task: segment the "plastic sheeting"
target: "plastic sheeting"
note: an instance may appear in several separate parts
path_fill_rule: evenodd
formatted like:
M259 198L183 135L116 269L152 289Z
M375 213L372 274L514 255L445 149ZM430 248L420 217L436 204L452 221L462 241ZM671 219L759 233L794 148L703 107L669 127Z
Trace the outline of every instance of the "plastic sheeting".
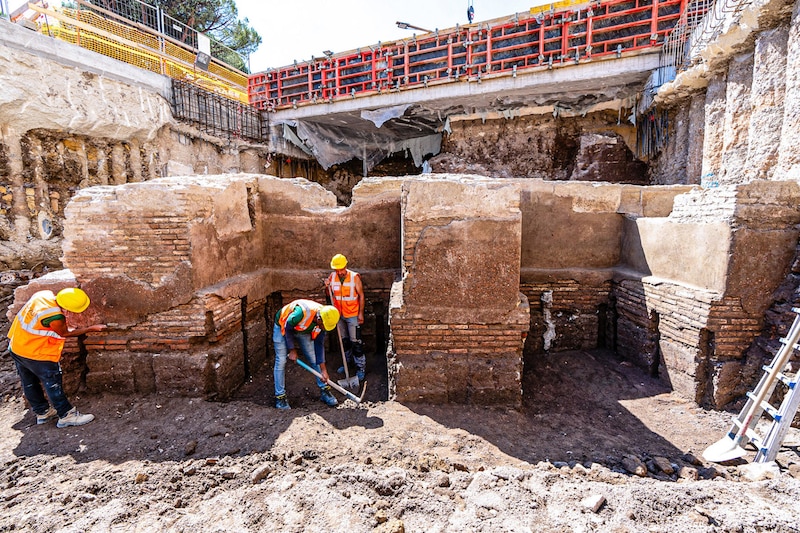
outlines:
M373 111L367 110L362 110L360 116L364 119L373 122L376 127L379 128L387 121L393 118L397 118L403 116L408 108L411 107L411 104L404 104L396 106L374 110Z
M336 127L309 121L296 120L281 125L284 129L283 138L296 145L314 157L323 168L327 170L332 166L355 159L359 159L364 162L367 172L391 154L406 151L410 154L416 167L421 167L427 154L436 155L441 151L442 133L437 133L409 139L400 140L388 133L362 130L349 130L345 132ZM377 118L387 117L382 123L394 117L389 115L398 111L401 106L393 108L382 110L388 113ZM296 133L292 131L291 126L296 127Z

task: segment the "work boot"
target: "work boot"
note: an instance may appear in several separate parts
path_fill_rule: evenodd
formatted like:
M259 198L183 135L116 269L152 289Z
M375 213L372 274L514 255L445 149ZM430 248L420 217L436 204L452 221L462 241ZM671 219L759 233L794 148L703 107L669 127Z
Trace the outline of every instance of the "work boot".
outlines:
M94 415L90 414L81 414L74 406L65 416L60 418L57 423L57 428L64 428L70 426L80 426L88 423L94 420Z
M46 413L42 414L37 414L37 425L44 424L58 417L56 410L51 406Z
M321 394L320 398L324 403L330 407L334 407L334 406L338 405L338 400L334 397L330 391L332 389L328 386L321 389Z
M276 402L275 407L278 409L283 410L287 410L291 409L286 396L285 394L276 397Z

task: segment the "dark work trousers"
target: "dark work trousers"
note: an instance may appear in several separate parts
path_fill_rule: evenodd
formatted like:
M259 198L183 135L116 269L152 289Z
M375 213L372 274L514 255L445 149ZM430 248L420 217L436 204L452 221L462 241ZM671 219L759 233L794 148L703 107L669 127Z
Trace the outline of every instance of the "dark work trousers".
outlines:
M63 418L72 408L63 390L61 368L59 363L50 361L42 361L26 358L10 352L15 363L23 388L23 392L33 411L39 415L45 414L51 404L58 413L59 418Z

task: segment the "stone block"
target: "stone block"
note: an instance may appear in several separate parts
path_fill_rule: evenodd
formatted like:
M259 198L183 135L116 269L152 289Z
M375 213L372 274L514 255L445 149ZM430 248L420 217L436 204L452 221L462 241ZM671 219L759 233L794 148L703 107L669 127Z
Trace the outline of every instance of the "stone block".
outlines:
M459 179L434 179L406 182L403 186L402 212L404 221L403 248L408 252L404 260L405 282L403 286L405 305L412 312L421 312L431 320L452 323L480 322L490 315L495 316L498 310L513 309L517 304L520 266L521 218L519 207L519 188L512 184L503 185L501 181Z
M209 378L208 357L206 353L196 353L176 352L168 353L154 354L152 359L156 391L161 394L183 396L202 396L213 391L210 386Z
M89 391L94 393L107 392L118 394L131 394L137 392L134 365L135 355L127 352L117 352L103 351L101 352L90 352L87 356L87 366L89 370L86 376L86 384ZM149 367L149 354L138 354L140 358L147 357L146 363Z
M205 394L214 396L220 399L228 399L233 392L245 381L244 354L243 337L241 331L229 336L224 342L213 345L208 349L206 357L208 364L207 374L208 378Z
M735 400L740 396L741 389L740 385L742 365L740 361L728 361L716 363L711 370L713 375L711 376L713 385L712 401L715 408L721 409L726 405ZM754 388L755 384L752 385L750 389Z
M247 338L247 353L249 370L251 374L256 372L263 367L267 359L268 331L271 336L271 323L269 329L265 321L262 319L258 321L249 323L246 330Z

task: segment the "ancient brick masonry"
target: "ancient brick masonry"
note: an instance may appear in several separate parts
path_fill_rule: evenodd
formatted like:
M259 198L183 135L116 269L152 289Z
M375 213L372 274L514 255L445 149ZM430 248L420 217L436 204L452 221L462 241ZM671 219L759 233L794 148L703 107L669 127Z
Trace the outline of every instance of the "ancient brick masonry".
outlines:
M403 230L403 280L394 285L390 302L391 352L395 395L401 401L445 402L518 405L521 401L522 347L529 325L527 298L519 292L519 261L521 244L521 213L519 209L519 190L516 185L488 180L443 180L434 178L404 183L402 196Z
M800 219L800 189L795 182L754 182L704 190L678 186L663 187L493 179L456 175L435 175L418 178L367 178L355 190L351 207L336 207L333 195L311 182L250 175L164 178L116 187L94 187L80 191L66 209L64 260L70 270L45 276L16 291L13 314L34 290L81 284L95 304L75 322L110 324L108 330L68 344L64 360L67 388L85 384L92 391L177 394L225 398L270 359L269 338L272 317L282 304L300 296L320 300L331 255L344 250L367 287L366 341L373 350L372 370L388 364L388 396L402 400L519 405L524 367L545 353L605 346L665 379L679 393L704 404L721 406L740 395L745 351L763 326L764 313L787 270L795 250Z
M336 208L334 197L319 186L303 180L288 180L252 175L167 178L116 187L96 187L80 191L68 206L64 248L64 264L70 268L57 276L44 276L17 294L17 308L32 291L80 284L95 303L84 314L70 318L72 323L107 323L107 331L87 335L81 342L68 345L64 358L70 365L69 387L78 387L82 376L89 391L112 391L120 393L157 393L225 398L246 380L247 375L261 370L270 355L269 338L273 313L285 302L298 297L322 300L322 281L329 272L330 257L348 242L347 254L362 273L371 298L388 301L388 291L399 267L397 232L399 186L387 179L348 210ZM386 335L385 328L369 324L370 342L386 346L375 337ZM377 300L367 306L384 321L386 304ZM351 217L362 225L361 230L348 221Z

